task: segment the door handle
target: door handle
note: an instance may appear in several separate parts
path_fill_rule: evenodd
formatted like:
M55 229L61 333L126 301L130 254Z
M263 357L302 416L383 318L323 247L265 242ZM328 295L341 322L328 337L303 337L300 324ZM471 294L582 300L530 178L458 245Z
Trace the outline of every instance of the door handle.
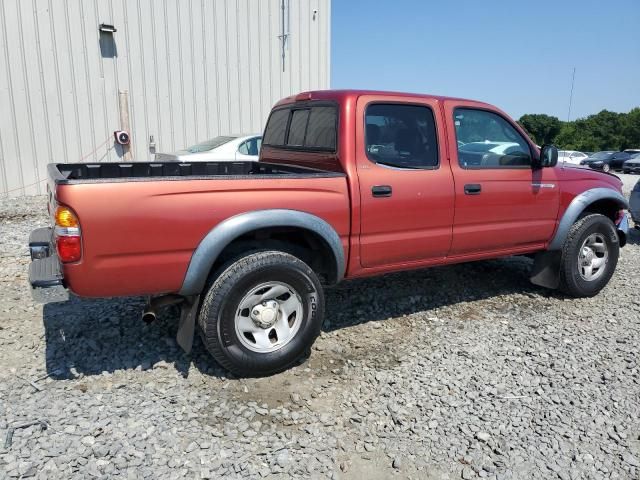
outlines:
M464 187L464 193L467 195L477 195L481 193L481 185L479 184L466 184Z
M376 185L371 188L373 198L374 197L390 197L392 194L392 187L388 185Z

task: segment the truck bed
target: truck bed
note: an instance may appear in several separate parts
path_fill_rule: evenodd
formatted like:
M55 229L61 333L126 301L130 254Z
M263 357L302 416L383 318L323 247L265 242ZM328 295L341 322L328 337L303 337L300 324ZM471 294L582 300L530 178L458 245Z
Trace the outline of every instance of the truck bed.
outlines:
M66 205L78 215L82 233L82 261L64 265L64 283L77 295L91 297L146 295L180 291L192 254L203 238L220 223L234 216L248 212L273 209L287 209L310 213L328 222L338 234L348 255L350 210L347 180L345 174L311 168L259 162L148 162L116 163L49 164L50 212L55 211L56 205Z
M248 161L226 162L150 162L49 164L49 175L57 184L135 181L177 180L198 179L212 179L218 177L227 178L253 178L261 176L295 178L312 177L343 176L343 174L298 166Z

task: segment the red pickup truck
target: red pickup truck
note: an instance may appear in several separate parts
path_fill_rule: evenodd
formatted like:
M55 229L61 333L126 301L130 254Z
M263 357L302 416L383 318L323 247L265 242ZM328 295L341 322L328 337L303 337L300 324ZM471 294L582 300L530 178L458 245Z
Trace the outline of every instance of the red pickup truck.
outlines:
M518 124L494 106L476 101L414 94L367 91L313 91L282 99L272 110L265 129L259 162L49 164L49 206L53 227L35 230L30 237L31 262L29 276L35 298L58 302L71 292L82 297L149 296L143 319L153 320L156 308L179 303L181 311L177 338L183 349L190 351L196 326L208 350L220 364L239 375L266 375L288 368L305 353L320 332L324 309L323 289L342 280L404 270L514 255L533 256L532 282L579 297L596 295L611 278L628 231L627 205L618 177L587 169L557 166L557 149L550 145L537 148Z

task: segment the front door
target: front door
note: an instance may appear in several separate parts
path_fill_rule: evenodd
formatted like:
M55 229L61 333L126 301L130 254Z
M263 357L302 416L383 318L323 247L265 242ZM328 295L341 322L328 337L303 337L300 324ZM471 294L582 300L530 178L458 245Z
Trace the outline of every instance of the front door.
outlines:
M420 98L405 99L400 103L383 96L369 95L358 98L357 119L365 119L356 126L356 157L361 199L360 263L364 267L371 268L402 264L421 263L444 258L450 248L454 206L454 189L452 175L446 156L444 129L440 123L441 115L437 100Z
M474 104L450 100L445 102L445 116L451 153L451 164L455 182L456 207L450 256L456 256L480 253L534 249L542 245L550 239L555 229L559 207L560 193L555 168L532 169L531 164L534 147L508 118L500 113L480 108Z

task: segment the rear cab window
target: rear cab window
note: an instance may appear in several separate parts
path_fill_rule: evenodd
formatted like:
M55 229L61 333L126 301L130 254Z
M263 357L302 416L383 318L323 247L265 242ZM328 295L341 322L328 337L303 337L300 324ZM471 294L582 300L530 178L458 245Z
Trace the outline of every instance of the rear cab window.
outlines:
M286 105L273 110L266 125L263 140L264 145L278 148L299 150L335 152L337 137L337 124L338 118L336 105L322 102L310 102L306 103Z

